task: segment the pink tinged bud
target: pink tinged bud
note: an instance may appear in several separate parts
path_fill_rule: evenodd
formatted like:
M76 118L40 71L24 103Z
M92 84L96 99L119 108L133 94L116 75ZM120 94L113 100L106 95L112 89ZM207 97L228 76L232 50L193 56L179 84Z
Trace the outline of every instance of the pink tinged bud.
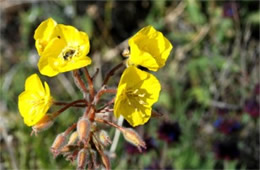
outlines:
M53 153L54 157L58 156L59 152L60 154L60 149L64 146L66 141L66 137L64 133L62 133L58 135L54 141L51 147L51 152Z
M105 146L109 146L107 145L112 144L111 140L106 131L102 130L100 130L98 134L98 138L101 143Z
M77 132L73 132L70 136L69 140L67 144L68 145L72 145L77 141L78 137L78 133Z
M33 130L31 134L32 136L33 134L38 135L36 134L47 129L52 126L54 122L53 121L51 117L52 116L46 115L35 125L33 126L32 127Z
M85 165L86 166L89 159L89 153L87 149L84 148L82 149L78 152L77 159L77 170L80 170L85 169Z
M129 142L134 145L138 148L139 152L142 152L142 148L146 149L146 145L145 143L137 133L137 131L136 133L133 129L129 128L122 128L120 129L123 134L124 138Z
M81 140L85 145L87 141L88 141L90 133L91 125L91 123L89 119L87 118L82 118L78 121L77 126L77 131L80 142Z

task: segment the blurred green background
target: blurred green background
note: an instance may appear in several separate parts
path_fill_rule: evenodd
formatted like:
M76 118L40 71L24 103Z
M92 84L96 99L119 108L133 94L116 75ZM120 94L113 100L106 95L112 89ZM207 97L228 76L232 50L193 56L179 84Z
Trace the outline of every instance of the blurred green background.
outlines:
M259 1L197 1L193 0L175 1L167 1L163 0L153 1L144 0L140 1L75 1L7 0L0 0L1 13L0 66L1 71L0 130L1 134L0 139L1 154L0 161L0 169L75 169L75 164L68 163L61 155L54 160L49 149L56 135L62 132L70 125L78 119L82 110L78 109L71 109L62 114L51 128L41 133L36 137L30 135L31 129L24 124L17 108L17 97L24 89L25 78L34 73L39 73L37 67L38 55L35 48L33 37L34 31L41 22L49 17L53 18L59 23L72 25L81 30L87 32L90 38L91 50L89 55L94 62L89 68L92 75L96 68L100 68L101 72L95 82L95 86L99 87L106 72L122 60L121 52L127 47L127 39L133 35L140 29L147 25L152 25L163 33L172 43L174 47L164 68L155 73L162 85L162 89L159 100L153 108L164 115L159 118L153 118L146 124L136 129L147 142L148 148L145 152L140 153L131 145L126 143L121 135L115 157L111 160L113 169L259 169L259 95L260 91L259 76L259 26L260 20ZM41 76L41 79L48 82L55 100L69 101L81 98L81 94L73 83L71 73L65 73L53 78ZM109 84L115 88L121 74L117 74ZM112 139L115 130L108 130ZM50 110L55 111L59 107L55 107Z

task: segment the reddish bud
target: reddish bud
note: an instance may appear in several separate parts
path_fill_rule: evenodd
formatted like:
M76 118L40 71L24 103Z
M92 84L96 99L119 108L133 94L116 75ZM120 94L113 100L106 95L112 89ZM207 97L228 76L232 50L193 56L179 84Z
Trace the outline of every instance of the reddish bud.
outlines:
M84 148L82 149L78 152L77 159L77 170L81 170L86 168L85 167L88 161L89 157L89 153L87 149Z
M47 129L53 125L53 121L50 115L45 115L37 124L32 127L33 130L31 134L32 136L33 134L38 135L36 134Z
M98 138L101 143L105 146L107 146L112 143L111 140L106 131L102 130L101 129L98 133Z
M54 141L51 147L51 151L53 154L55 158L59 153L62 146L64 146L64 145L66 141L66 135L65 137L64 133L62 133L58 135Z
M142 148L146 149L146 145L145 143L137 133L137 131L136 133L133 129L129 128L122 128L120 129L123 134L124 138L129 142L134 145L138 148L139 152L142 152Z
M70 136L69 140L67 145L71 145L75 143L77 141L78 137L78 133L77 132L73 132Z
M77 126L77 131L80 142L81 140L84 143L86 143L89 138L91 126L91 123L88 118L82 118L78 121Z

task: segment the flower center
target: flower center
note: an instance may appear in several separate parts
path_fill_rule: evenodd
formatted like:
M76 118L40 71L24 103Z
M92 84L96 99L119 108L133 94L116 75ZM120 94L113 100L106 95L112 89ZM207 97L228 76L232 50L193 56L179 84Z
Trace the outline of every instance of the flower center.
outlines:
M64 60L68 60L68 58L72 58L75 52L75 50L69 50L67 51L63 54L63 56Z
M138 109L138 105L148 105L144 100L146 95L145 93L141 93L139 89L135 89L135 90L130 89L126 91L126 97L127 103L131 106L137 107Z
M70 60L74 57L78 55L78 49L75 47L64 47L66 48L62 51L61 56L65 61L69 61Z

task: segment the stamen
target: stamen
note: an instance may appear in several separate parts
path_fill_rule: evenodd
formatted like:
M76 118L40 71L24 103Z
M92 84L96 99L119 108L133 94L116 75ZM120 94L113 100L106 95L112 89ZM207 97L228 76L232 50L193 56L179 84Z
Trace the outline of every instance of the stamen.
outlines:
M139 104L143 105L147 105L147 103L140 99L138 102L139 102Z
M138 89L135 89L133 92L133 94L136 94L138 91Z
M145 95L145 93L141 94L138 94L139 97L144 97Z

